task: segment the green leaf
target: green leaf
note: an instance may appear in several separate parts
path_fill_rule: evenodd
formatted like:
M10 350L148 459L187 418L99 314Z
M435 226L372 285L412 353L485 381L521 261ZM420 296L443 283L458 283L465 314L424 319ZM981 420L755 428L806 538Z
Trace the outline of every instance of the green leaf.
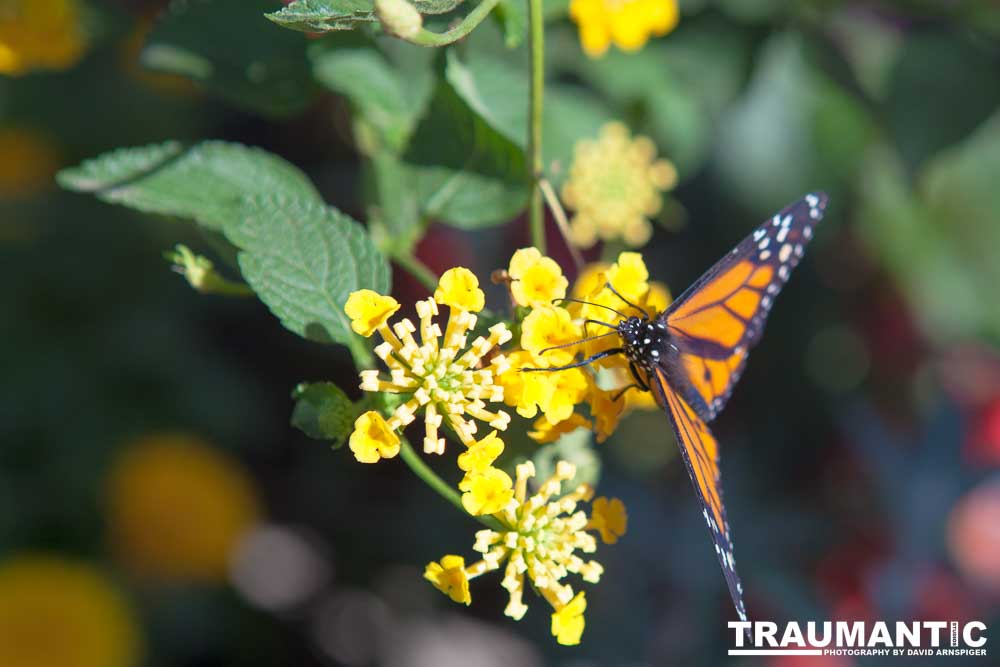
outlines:
M526 148L528 127L526 99L528 95L528 80L526 74L503 60L480 53L470 53L465 61L460 60L454 50L447 52L446 78L465 103L491 127L521 148ZM546 174L557 186L561 184L572 160L574 146L580 139L596 136L600 126L612 119L612 114L600 101L578 86L551 84L546 89L543 122L543 162Z
M313 439L331 441L334 449L342 447L349 436L360 410L337 385L327 382L304 383L297 386L293 392L292 397L296 402L291 419L291 424Z
M315 89L306 59L306 43L301 37L279 30L260 16L275 6L271 0L174 0L148 38L141 55L141 62L150 69L189 77L230 101L267 115L281 117L301 112L312 100Z
M425 109L433 90L434 78L430 65L431 50L411 45L404 51L406 58L391 60L372 44L331 49L315 50L312 54L314 75L323 85L349 99L357 115L377 131L382 143L395 152L402 151L412 131Z
M210 229L220 229L238 215L243 197L257 193L279 193L292 197L321 202L320 196L308 178L298 169L281 158L262 150L232 143L209 141L184 150L177 142L116 150L60 172L56 178L62 186L73 191L93 193L102 200L147 212L193 219Z
M298 0L279 10L266 14L267 18L283 27L303 32L324 32L354 29L365 23L378 22L374 9L374 0ZM461 4L462 0L413 0L412 4L422 14L443 14L451 11Z
M388 294L392 275L389 265L360 224L348 216L315 200L276 195L261 195L244 200L240 215L227 224L224 231L228 239L240 249L239 262L244 278L285 327L310 340L354 345L358 341L342 308L351 292L365 288Z
M388 151L382 151L371 158L366 165L366 175L368 179L368 219L373 239L378 247L391 253L401 253L409 251L416 243L421 229L421 217L420 202L416 188L416 171L403 164L397 156Z
M472 229L508 221L525 208L528 191L527 184L528 173L523 149L474 113L449 84L442 82L437 88L428 113L418 126L403 157L403 163L416 170L416 190L423 211L429 216L458 227Z
M915 167L939 151L965 138L984 122L1000 105L1000 80L997 76L997 58L993 49L958 31L951 33L929 31L915 34L904 42L890 79L885 109L887 124L900 151L911 167Z

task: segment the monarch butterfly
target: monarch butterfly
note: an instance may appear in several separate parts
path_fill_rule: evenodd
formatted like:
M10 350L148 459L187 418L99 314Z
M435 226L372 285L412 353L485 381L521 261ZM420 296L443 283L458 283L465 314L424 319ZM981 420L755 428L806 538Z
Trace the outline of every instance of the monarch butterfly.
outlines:
M733 558L733 547L722 496L719 471L717 442L707 425L724 407L745 366L749 349L758 342L775 299L812 238L814 225L823 218L828 196L819 192L808 194L768 219L718 262L660 314L650 314L621 296L611 284L606 285L621 301L641 315L628 315L604 305L622 318L617 324L592 321L614 330L585 340L618 334L619 345L573 364L544 370L555 371L581 366L611 355L625 355L637 387L652 392L657 404L667 413L709 530L739 618L747 620L742 587Z

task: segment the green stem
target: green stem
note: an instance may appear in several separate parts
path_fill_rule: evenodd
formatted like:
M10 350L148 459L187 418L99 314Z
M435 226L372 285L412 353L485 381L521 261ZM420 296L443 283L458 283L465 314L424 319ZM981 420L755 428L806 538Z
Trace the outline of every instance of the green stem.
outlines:
M366 341L361 336L352 336L347 346L352 356L356 369L369 369L375 367L375 358Z
M544 35L543 0L527 0L529 5L529 46L531 59L529 113L530 123L528 142L528 151L530 163L530 183L529 218L532 244L542 253L546 253L545 222L542 195L539 185L543 170L542 151L542 134L544 79Z
M439 277L428 267L414 255L409 252L393 256L394 260L431 292L435 291L438 285Z
M457 25L444 33L436 33L421 27L420 33L406 40L418 45L430 47L444 46L455 42L465 37L488 16L494 7L498 4L499 0L484 0Z
M424 482L442 497L460 510L463 514L467 514L458 493L436 474L423 460L406 438L401 437L400 456L410 469ZM491 530L503 531L502 525L492 516L474 516L474 518Z

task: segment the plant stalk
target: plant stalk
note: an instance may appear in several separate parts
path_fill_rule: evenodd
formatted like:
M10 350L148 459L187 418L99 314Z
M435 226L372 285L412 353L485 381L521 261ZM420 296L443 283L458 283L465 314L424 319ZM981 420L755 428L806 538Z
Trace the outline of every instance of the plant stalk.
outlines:
M529 101L529 118L530 124L528 142L529 176L530 182L529 217L532 245L536 247L542 254L546 254L545 221L542 194L539 184L543 171L542 146L543 102L544 90L544 31L543 0L527 0L529 5L530 90Z
M468 514L462 503L461 498L457 492L443 480L427 465L405 437L401 437L400 456L410 469L425 483L442 497L456 507L464 514ZM473 517L489 529L497 531L504 530L503 526L492 516L485 515Z
M428 290L433 293L437 288L439 277L425 264L409 251L395 256L392 258L404 269L415 278Z
M494 7L498 4L499 0L484 0L470 12L460 23L444 33L435 33L422 27L418 34L406 40L421 46L432 47L446 46L465 37L487 17Z

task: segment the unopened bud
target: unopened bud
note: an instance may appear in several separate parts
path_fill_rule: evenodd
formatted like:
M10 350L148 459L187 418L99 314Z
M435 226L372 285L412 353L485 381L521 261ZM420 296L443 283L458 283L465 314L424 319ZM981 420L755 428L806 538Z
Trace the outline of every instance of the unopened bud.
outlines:
M412 39L422 30L422 17L415 7L406 0L376 0L375 5L376 13L384 29L389 33L404 39Z

